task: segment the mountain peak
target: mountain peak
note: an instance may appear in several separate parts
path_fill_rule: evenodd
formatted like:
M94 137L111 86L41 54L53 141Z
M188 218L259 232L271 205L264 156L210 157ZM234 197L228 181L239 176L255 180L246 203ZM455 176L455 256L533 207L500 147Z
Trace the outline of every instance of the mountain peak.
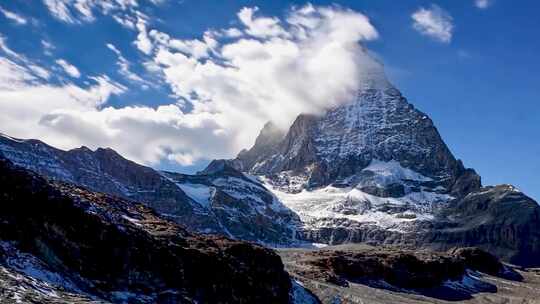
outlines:
M465 169L461 163L452 154L441 138L431 119L408 102L397 89L388 82L380 65L376 61L365 76L357 93L349 102L334 106L321 115L300 114L285 134L275 131L272 125L266 124L252 148L239 154L236 160L238 169L259 175L274 176L282 174L293 175L303 180L306 187L323 186L349 179L358 174L374 160L399 162L403 167L411 169L434 180L434 184L450 189Z

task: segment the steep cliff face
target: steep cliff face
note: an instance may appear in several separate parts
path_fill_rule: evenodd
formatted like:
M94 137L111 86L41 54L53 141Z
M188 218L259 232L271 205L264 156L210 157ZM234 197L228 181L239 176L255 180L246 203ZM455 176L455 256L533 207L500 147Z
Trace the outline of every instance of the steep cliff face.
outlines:
M49 181L33 173L13 165L8 161L0 158L0 264L7 278L0 283L0 294L1 302L15 301L47 303L54 302L84 303L91 299L97 302L132 303L288 303L291 283L278 256L272 251L256 245L219 237L206 237L190 233L172 222L164 220L148 208L119 198L93 192L68 184Z

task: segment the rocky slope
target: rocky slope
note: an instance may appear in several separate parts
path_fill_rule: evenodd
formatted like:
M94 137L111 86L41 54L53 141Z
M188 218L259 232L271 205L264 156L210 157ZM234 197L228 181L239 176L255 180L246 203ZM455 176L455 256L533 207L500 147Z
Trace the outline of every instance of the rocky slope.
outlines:
M231 168L220 167L208 174L203 174L190 178L186 175L161 172L125 159L113 150L100 148L94 151L84 147L67 151L57 149L37 140L21 140L0 134L0 154L11 160L15 164L43 175L55 180L76 184L92 190L142 202L151 207L162 215L183 225L193 231L218 234L262 243L279 244L289 243L293 240L295 223L299 221L295 214L280 204L269 191L254 180Z
M68 184L48 181L34 173L15 166L5 159L0 159L0 279L0 297L2 303L16 302L35 303L288 303L291 289L291 283L280 259L274 252L260 246L219 237L207 237L192 234L175 224L162 219L146 207L115 197L93 192Z

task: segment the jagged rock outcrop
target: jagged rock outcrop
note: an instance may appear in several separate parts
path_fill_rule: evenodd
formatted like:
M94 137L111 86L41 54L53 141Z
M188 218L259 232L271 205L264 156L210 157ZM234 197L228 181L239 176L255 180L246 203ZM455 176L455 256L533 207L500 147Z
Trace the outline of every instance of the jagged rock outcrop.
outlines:
M90 300L119 303L288 303L291 286L289 278L278 256L271 250L254 244L217 237L201 236L190 233L174 223L162 219L148 208L119 198L89 191L70 184L48 181L34 173L15 166L6 160L0 159L0 266L12 275L0 283L2 302L18 299L27 302L83 303ZM18 288L19 284L30 284L24 288ZM17 278L13 285L9 285L13 277Z
M14 163L18 165L53 179L80 185L94 191L98 191L125 198L144 202L160 212L180 215L184 214L191 215L194 211L189 198L173 183L169 181L152 168L140 165L124 158L110 148L99 148L93 151L86 147L79 148L66 151L57 149L37 140L21 140L2 135L0 139L0 153ZM199 225L208 226L217 224L206 222ZM184 218L189 224L189 217ZM194 227L199 224L193 223Z
M349 281L362 281L366 282L382 280L396 287L409 289L432 288L440 285L449 280L459 280L465 275L467 269L480 271L495 275L502 275L505 267L493 256L488 253L475 248L464 248L447 253L443 252L417 251L388 247L365 247L359 246L352 249L325 249L301 252L301 250L290 253L286 251L280 253L287 259L296 258L295 263L306 265L307 271L301 272L302 276L325 281L338 285L347 286Z

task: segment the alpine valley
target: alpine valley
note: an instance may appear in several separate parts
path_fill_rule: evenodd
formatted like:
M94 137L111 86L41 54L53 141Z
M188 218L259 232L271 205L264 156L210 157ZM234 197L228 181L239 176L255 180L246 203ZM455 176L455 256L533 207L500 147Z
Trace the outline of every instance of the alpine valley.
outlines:
M300 114L286 131L269 122L265 125L251 148L241 151L235 159L213 160L206 169L194 175L160 171L129 161L110 148L61 150L34 139L17 139L4 134L0 138L0 296L2 303L361 303L429 303L461 300L479 303L484 299L493 303L527 303L526 299L538 298L540 281L527 267L540 267L540 205L511 185L483 186L479 175L455 157L441 138L431 119L412 105L386 78L381 65L374 63L364 76L355 97L318 115Z

